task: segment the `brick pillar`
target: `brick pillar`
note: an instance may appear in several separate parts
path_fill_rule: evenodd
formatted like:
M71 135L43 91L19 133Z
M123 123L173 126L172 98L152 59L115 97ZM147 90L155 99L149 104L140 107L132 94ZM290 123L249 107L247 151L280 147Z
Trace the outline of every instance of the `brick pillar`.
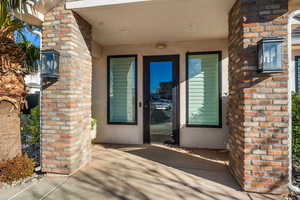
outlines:
M43 25L43 49L54 49L60 52L60 78L49 86L44 88L42 92L42 107L41 114L42 124L41 128L42 132L42 171L50 173L69 174L87 162L90 158L90 151L91 141L90 137L91 101L91 87L92 65L90 48L91 34L91 27L88 23L75 13L70 10L65 10L63 4L51 10L45 17Z
M287 39L287 24L288 0L237 0L230 13L229 19L229 91L230 89L228 114L230 137L230 168L233 174L244 190L256 192L279 193L287 191L288 175L288 62ZM284 73L260 74L256 72L257 66L257 41L267 36L279 36L284 38L284 54L283 52Z

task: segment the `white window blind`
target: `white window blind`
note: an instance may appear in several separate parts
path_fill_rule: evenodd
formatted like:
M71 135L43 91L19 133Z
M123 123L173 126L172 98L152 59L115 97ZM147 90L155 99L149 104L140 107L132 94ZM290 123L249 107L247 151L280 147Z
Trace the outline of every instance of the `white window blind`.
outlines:
M203 126L220 126L220 119L219 92L219 53L210 53L206 54L200 53L202 54L188 54L187 81L188 109L188 125Z
M109 89L108 93L109 97L109 108L108 113L109 119L109 123L136 123L136 57L110 57L109 62Z

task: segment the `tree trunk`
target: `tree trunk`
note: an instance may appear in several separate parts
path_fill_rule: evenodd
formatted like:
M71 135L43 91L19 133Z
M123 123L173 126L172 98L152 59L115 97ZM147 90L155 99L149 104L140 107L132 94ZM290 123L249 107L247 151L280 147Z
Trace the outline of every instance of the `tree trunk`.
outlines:
M0 160L8 160L13 158L16 156L21 154L21 148L20 127L20 113L19 108L17 108L11 103L7 101L0 101Z
M17 44L11 38L3 36L0 30L0 160L8 160L13 158L21 153L22 146L21 146L20 123L20 110L24 103L24 98L26 94L26 89L25 85L24 78L26 71L24 67L24 63L25 55L22 49L18 48Z

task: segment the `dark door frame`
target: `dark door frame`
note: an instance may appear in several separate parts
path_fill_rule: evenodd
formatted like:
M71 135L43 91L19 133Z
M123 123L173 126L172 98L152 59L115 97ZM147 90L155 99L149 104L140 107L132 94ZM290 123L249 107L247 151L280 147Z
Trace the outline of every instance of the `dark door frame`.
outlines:
M300 71L298 66L299 64L300 56L295 56L295 88L296 92L299 92L300 90L299 85L299 81Z
M180 116L180 101L179 78L179 63L180 55L160 55L158 56L144 56L143 59L143 101L143 120L144 124L143 129L144 143L148 144L151 143L150 128L150 79L149 64L150 62L169 61L173 61L173 81L172 92L173 114L172 112L173 135L176 145L180 145L180 120L179 122Z

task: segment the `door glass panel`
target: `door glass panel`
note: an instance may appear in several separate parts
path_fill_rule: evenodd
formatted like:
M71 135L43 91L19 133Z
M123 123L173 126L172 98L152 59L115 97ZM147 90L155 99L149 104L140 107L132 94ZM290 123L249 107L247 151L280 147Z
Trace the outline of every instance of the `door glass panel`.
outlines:
M174 143L174 140L172 136L172 115L173 109L172 96L173 74L173 63L170 61L162 61L158 62L150 62L150 107L151 105L150 114L150 135L152 143Z

